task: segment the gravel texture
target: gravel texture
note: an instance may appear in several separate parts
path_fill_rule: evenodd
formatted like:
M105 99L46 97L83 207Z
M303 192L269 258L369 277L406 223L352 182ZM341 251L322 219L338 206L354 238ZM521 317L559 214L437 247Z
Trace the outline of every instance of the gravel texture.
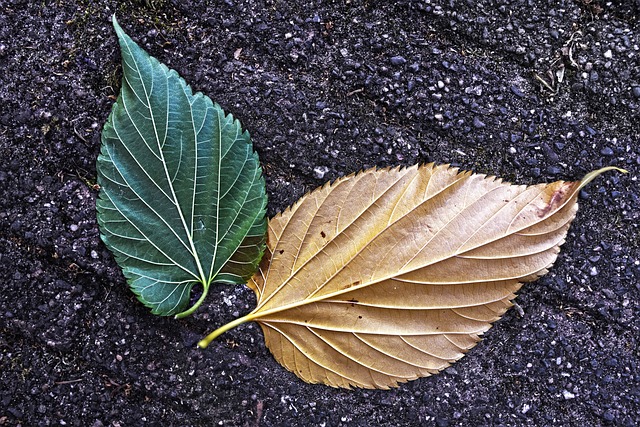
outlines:
M391 2L318 0L303 2L243 0L209 1L0 1L0 425L49 426L226 425L230 426L513 425L640 425L640 256L638 171L640 167L640 2L588 0L401 1ZM341 390L303 383L276 363L264 345L260 328L250 323L225 334L205 352L194 347L204 333L250 310L256 300L246 287L215 286L198 314L180 321L152 316L132 295L111 255L100 241L95 216L95 161L99 150L100 132L120 87L120 56L110 17L115 12L126 31L146 49L241 120L250 131L264 167L272 216L318 185L364 168L430 162L447 163L525 184L562 179L580 179L586 172L609 164L629 169L629 175L608 173L581 192L581 207L556 264L548 275L520 290L518 310L510 310L465 358L437 376L415 380L391 391Z

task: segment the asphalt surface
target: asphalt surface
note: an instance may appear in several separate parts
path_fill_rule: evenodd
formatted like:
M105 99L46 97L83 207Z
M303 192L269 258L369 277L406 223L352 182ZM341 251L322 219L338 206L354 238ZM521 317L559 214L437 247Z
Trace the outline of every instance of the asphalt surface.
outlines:
M638 170L640 166L640 1L499 1L299 2L245 0L116 2L112 1L29 2L0 0L0 425L49 426L223 425L227 426L514 425L640 425L640 275ZM128 289L111 254L100 241L95 214L95 161L99 150L100 132L120 87L120 56L110 18L113 12L134 40L242 121L252 136L266 175L270 216L320 184L361 169L426 162L448 163L522 184L578 179L591 170L610 164L630 170L627 175L608 173L581 192L580 209L556 264L544 278L523 287L516 300L521 310L511 309L466 357L439 375L413 381L391 391L343 390L303 383L276 363L265 346L258 325L248 323L226 334L204 351L194 348L199 337L251 309L256 299L245 287L215 286L204 306L192 317L180 321L152 316Z

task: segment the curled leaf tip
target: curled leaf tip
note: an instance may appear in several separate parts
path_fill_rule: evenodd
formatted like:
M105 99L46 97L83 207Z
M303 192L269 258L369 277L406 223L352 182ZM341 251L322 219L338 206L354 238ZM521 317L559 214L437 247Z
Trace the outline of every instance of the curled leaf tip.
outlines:
M585 186L602 174L609 171L615 170L621 173L627 174L628 172L627 170L613 166L607 166L591 172L585 175L581 181L579 189L583 188Z

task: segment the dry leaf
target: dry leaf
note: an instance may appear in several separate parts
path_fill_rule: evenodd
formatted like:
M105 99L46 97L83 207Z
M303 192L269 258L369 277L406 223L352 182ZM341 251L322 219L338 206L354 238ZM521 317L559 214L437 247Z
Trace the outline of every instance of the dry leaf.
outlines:
M590 173L581 181L522 186L507 184L496 178L430 164L426 166L367 171L340 179L307 195L292 207L269 221L268 248L259 271L248 285L257 293L257 307L252 313L217 330L198 344L205 348L218 334L251 319L261 324L267 345L278 361L305 381L339 387L390 388L401 382L436 373L462 357L509 307L522 283L532 281L546 273L555 260L577 210L577 194L582 187L608 168Z

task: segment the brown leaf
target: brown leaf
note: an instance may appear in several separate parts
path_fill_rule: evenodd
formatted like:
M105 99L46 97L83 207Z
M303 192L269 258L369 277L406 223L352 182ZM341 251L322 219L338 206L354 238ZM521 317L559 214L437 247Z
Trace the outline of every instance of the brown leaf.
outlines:
M203 348L216 336L232 327L249 320L257 321L262 327L267 345L278 361L305 381L339 387L390 388L401 382L436 373L462 357L509 307L522 283L532 281L546 273L555 260L577 210L577 194L582 187L608 168L593 172L579 182L557 182L526 187L504 183L497 178L430 164L425 166L367 171L340 179L308 194L293 206L269 222L268 248L259 271L248 284L257 294L257 307L252 313L219 329L200 343Z

